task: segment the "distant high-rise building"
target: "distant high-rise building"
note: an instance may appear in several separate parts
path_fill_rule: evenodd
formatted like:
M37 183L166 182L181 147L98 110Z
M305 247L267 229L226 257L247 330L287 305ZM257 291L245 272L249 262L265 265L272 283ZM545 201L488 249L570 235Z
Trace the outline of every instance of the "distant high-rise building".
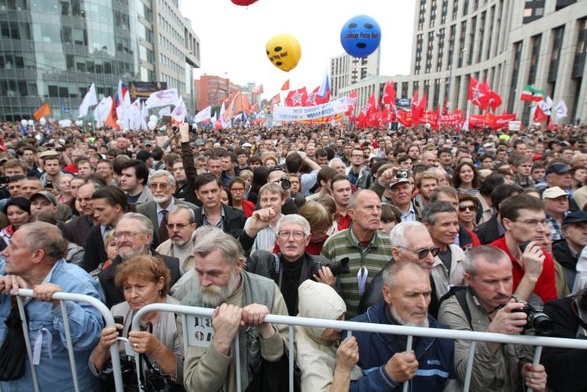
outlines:
M185 19L179 11L177 0L127 0L115 2L93 2L78 0L44 1L10 0L0 0L0 120L17 120L30 118L33 112L44 102L50 103L54 118L77 118L77 110L89 86L94 82L99 96L112 96L116 91L119 79L127 83L134 81L151 82L165 82L168 88L178 88L188 108L188 112L193 114L195 99L193 88L193 67L199 67L200 59L199 39L193 31L189 20Z
M331 59L330 64L331 94L334 97L339 95L339 90L353 84L355 84L370 77L379 75L380 69L380 47L375 52L365 58L355 58L347 54L342 55Z
M515 113L527 123L531 105L519 99L523 89L527 84L543 91L557 103L563 99L570 110L564 122L587 119L587 0L535 0L517 1L495 0L417 0L413 38L411 75L377 78L359 83L359 102L364 102L369 91L380 93L386 80L393 79L398 98L410 98L416 90L427 94L429 110L447 102L450 110L457 108L466 109L470 76L485 82L502 97L503 102L496 112ZM358 86L349 86L340 91L338 95L346 94Z

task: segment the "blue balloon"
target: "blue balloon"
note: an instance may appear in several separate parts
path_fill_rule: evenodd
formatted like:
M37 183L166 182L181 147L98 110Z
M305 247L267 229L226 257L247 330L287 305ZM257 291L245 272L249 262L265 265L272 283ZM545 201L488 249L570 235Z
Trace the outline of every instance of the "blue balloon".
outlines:
M371 17L364 15L359 15L352 18L345 23L341 31L340 38L342 46L348 54L354 57L363 58L368 56L374 52L379 46L381 39L381 30L377 21Z

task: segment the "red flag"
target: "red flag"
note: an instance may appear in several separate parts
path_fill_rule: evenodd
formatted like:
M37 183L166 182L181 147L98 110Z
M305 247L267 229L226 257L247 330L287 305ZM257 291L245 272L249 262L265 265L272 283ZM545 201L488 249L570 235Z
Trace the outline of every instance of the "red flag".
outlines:
M489 97L488 88L487 84L483 83L479 83L474 77L470 77L470 81L468 93L468 100L470 100L472 104L481 108L482 109L486 109L488 105L489 101Z
M279 93L272 97L270 101L270 105L280 104L279 103L281 102L281 98L280 93Z
M412 121L413 125L417 125L421 123L421 118L423 117L425 108L427 107L427 101L426 94L423 94L422 99L417 103L418 91L416 91L412 100Z
M285 81L281 88L282 91L285 91L290 89L290 84L289 79Z
M491 88L489 91L489 105L494 112L496 111L498 107L502 105L502 97L493 90Z
M536 123L542 122L546 122L548 119L548 117L544 112L540 105L536 105L535 107L534 118L534 122L538 122Z
M290 91L287 96L285 102L287 107L288 106L292 107L299 106L303 106L304 103L307 99L308 93L307 95L306 87L302 87L302 88L295 90Z
M361 111L361 113L364 113L365 117L369 117L371 114L377 110L376 100L374 94L372 94Z
M416 90L413 95L411 102L411 108L412 112L416 111L418 107L418 104L419 90Z
M381 102L384 105L389 105L387 104L395 105L396 96L396 92L395 92L393 83L392 81L388 81L385 85L383 94Z
M413 123L412 120L411 112L405 111L407 110L399 109L397 113L397 119L400 124L401 124L405 127L411 127Z

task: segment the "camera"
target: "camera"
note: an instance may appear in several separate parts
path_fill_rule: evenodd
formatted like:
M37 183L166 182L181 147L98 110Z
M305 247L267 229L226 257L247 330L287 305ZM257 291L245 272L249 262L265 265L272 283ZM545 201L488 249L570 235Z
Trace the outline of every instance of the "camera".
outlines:
M279 180L281 181L280 182L282 189L287 190L289 190L291 187L291 183L288 178L283 178Z
M396 179L405 179L409 178L409 171L405 169L400 169L396 171L395 176Z
M311 267L311 271L314 276L314 274L318 275L318 271L324 266L329 267L333 275L337 276L341 274L346 274L350 272L349 263L349 258L345 257L339 262L326 263L320 262L316 262L312 263Z
M527 323L523 330L525 331L530 328L534 328L538 332L542 334L547 335L551 333L553 328L553 324L549 316L543 311L543 306L536 304L528 303L521 309L517 309L512 311L513 313L522 312L526 313L527 317Z

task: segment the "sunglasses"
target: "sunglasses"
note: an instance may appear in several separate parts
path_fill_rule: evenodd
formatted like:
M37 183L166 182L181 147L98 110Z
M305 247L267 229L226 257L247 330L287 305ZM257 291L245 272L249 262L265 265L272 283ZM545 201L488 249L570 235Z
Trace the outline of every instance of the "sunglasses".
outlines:
M421 260L425 259L428 255L430 253L433 257L437 256L440 250L440 248L438 247L434 247L421 249L417 250L413 250L409 248L401 246L398 246L398 248L401 248L409 251L417 255L418 259Z
M472 211L476 210L474 205L463 205L458 207L460 212L463 212L467 210Z

